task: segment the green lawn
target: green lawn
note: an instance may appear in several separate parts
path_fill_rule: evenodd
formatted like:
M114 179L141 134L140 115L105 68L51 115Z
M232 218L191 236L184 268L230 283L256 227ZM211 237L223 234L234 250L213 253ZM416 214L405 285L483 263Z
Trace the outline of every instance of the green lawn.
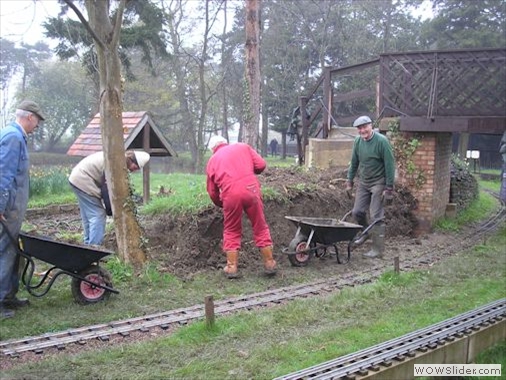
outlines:
M70 353L26 363L1 372L0 379L270 379L391 339L457 315L506 296L506 225L493 236L476 242L475 247L445 260L425 270L396 274L387 271L375 282L323 297L295 301L269 309L218 317L214 328L208 329L203 320L181 328L169 336L152 336L150 340L126 345L119 343L104 349L74 354ZM227 283L219 271L197 274L189 281L159 272L155 265L148 265L140 276L135 276L129 267L112 258L107 264L121 293L107 302L81 307L74 304L69 291L69 279L58 281L47 295L33 301L31 307L19 311L15 319L0 321L0 336L2 340L127 318L201 303L206 295L213 294L220 299L268 289L271 283L266 279L254 277ZM141 208L142 212L178 212L184 209L196 210L209 204L205 191L205 176L172 175L151 175L152 204ZM464 225L477 222L500 205L483 192L475 203L455 220L441 222L441 228L455 232ZM506 369L506 343L484 354L481 363L501 363ZM172 193L170 197L155 197L161 185ZM72 193L68 191L50 196L51 201L70 195L69 199L73 204ZM495 184L484 181L479 183L482 190L495 189ZM135 189L141 189L139 174L131 176ZM39 201L31 200L31 205L44 204L42 195ZM302 271L300 282L305 281Z

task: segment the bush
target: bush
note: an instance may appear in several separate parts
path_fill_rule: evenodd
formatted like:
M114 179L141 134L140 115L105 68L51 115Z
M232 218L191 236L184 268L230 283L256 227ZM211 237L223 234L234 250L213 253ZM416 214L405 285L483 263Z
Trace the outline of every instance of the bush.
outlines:
M451 161L451 173L450 196L450 203L456 203L459 211L466 208L479 196L479 189L477 180L470 172L468 164L457 156L452 154Z
M30 182L29 195L30 197L35 196L61 194L69 192L68 176L69 176L71 170L70 166L53 166L48 168L42 167L32 167L30 171Z

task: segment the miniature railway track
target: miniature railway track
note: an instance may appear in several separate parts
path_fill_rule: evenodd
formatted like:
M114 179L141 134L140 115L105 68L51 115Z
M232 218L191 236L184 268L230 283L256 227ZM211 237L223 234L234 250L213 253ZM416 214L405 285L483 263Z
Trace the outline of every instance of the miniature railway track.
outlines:
M108 341L113 337L121 336L125 338L136 332L146 333L155 329L169 331L195 320L202 319L205 315L205 306L202 304L155 314L112 322L29 337L0 341L0 359L18 358L24 353L32 352L40 355L50 350L62 350L73 344L82 345L91 340ZM276 289L215 302L215 315L223 315L276 305L296 299L320 296L348 287L358 286L372 281L385 271L384 267L373 267L358 274L352 273L325 280ZM498 212L475 228L467 237L454 243L456 251L477 243L477 237L484 236L496 229L506 221L506 206L502 204ZM427 251L415 256L405 259L404 263L407 268L416 269L425 267L427 263L423 256L431 253Z
M165 330L179 326L204 317L205 313L205 305L196 305L191 307L113 322L68 330L31 337L0 342L0 349L3 355L14 357L29 351L37 353L41 353L50 348L62 349L73 343L82 344L91 339L98 339L102 341L107 341L114 335L126 336L135 331L147 332L157 327ZM305 298L336 291L351 284L356 285L370 281L372 277L359 278L355 274L337 279L299 285L262 292L216 302L214 313L219 316L243 310L250 310L277 304L298 298Z
M417 353L422 355L427 354L439 347L496 324L506 324L506 299L502 299L458 316L403 336L345 356L305 369L280 377L274 380L287 380L310 379L317 380L367 378L369 373L377 373L383 368L391 367L395 361L402 362L417 357ZM389 377L383 375L383 379Z

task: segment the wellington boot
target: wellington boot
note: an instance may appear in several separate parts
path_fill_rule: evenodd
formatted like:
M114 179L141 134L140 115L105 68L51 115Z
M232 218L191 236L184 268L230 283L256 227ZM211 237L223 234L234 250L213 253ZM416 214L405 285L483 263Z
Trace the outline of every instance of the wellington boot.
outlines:
M276 262L273 258L273 248L272 246L268 246L266 247L260 248L260 251L262 255L264 266L264 271L266 275L271 276L275 275L277 272L277 266Z
M239 277L238 272L238 251L228 251L226 252L227 260L227 264L225 268L224 269L225 274L227 278L231 279Z
M373 227L370 233L372 236L372 246L371 250L361 256L365 258L381 258L383 255L385 247L384 243L385 237L385 224L381 224Z

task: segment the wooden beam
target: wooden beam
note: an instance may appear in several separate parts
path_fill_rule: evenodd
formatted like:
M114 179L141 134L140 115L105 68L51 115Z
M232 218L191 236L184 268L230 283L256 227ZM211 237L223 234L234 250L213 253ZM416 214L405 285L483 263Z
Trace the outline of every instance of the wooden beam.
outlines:
M449 132L491 134L502 134L506 129L506 117L487 118L471 117L456 117L436 118L414 117L400 117L400 131L425 132Z
M351 91L353 92L343 93L339 93L335 95L334 94L333 101L336 102L348 101L366 97L373 96L376 94L376 91L368 89L364 89L366 90Z
M330 71L332 75L340 75L345 74L350 72L354 72L362 70L366 68L374 66L379 64L380 60L379 58L374 60L369 61L359 64L351 65L340 67L330 67Z

